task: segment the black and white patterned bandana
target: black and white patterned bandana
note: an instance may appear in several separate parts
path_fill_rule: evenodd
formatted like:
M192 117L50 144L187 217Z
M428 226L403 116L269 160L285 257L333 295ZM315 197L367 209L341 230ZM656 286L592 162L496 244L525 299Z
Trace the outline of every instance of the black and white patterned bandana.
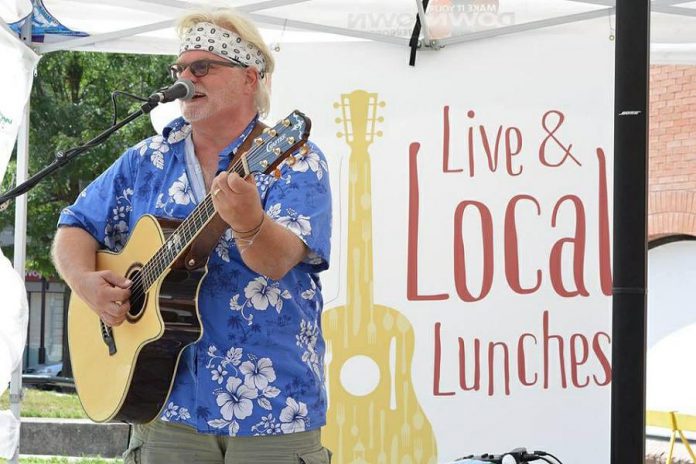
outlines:
M226 29L208 22L199 22L188 29L183 36L180 48L180 54L186 51L197 50L207 51L232 61L255 67L263 77L265 73L266 65L264 56L261 50L235 33Z

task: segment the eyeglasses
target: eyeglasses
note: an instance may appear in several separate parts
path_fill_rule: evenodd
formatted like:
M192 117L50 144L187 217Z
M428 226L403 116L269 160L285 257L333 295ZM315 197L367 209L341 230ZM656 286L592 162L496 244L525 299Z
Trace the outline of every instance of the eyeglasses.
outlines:
M170 66L169 70L171 78L175 80L179 79L182 73L188 68L195 77L203 77L207 75L211 66L239 67L244 68L249 67L243 63L228 61L201 60L197 60L185 65L176 63Z

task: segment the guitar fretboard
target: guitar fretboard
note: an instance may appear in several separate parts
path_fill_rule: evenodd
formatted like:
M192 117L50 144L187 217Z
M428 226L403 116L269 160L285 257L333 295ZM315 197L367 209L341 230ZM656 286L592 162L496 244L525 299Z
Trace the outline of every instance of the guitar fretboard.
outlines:
M213 204L212 195L209 193L194 210L167 239L163 245L147 263L143 267L141 271L143 286L144 290L148 290L152 284L162 277L162 275L175 261L179 256L193 241L202 230L205 225L212 219L216 212ZM242 177L245 175L242 163L236 163L228 172L234 171Z

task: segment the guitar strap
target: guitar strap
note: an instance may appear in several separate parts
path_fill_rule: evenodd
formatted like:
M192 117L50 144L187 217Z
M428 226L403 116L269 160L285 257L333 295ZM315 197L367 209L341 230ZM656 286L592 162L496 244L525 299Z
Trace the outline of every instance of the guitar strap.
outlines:
M174 263L174 267L179 268L184 268L191 270L199 268L206 264L209 256L211 252L218 242L220 238L229 226L216 212L210 221L204 227L190 246L185 251L176 263ZM259 120L255 126L239 148L230 162L228 169L244 154L249 150L254 139L258 137L267 126L261 122Z

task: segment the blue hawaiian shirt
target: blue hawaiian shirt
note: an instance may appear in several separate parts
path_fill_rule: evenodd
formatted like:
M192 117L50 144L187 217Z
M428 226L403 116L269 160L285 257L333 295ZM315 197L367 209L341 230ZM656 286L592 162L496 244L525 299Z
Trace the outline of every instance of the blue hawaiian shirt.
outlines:
M203 330L202 340L188 347L181 358L175 382L160 420L186 424L203 433L238 436L273 435L316 429L325 424L326 398L323 363L325 348L320 321L323 303L318 272L328 268L330 250L331 200L327 164L321 151L309 141L307 154L294 153L295 163L282 163L280 178L257 173L256 182L263 206L268 216L294 233L305 243L309 251L306 259L277 281L256 273L245 266L229 229L219 241L208 262L208 272L199 289L198 304ZM106 249L116 251L122 249L138 219L145 214L180 219L187 217L199 201L190 185L195 174L190 173L186 161L186 139L190 136L191 126L180 117L166 127L162 136L154 136L129 149L81 193L74 204L61 212L59 225L82 227ZM255 118L242 134L220 154L219 169L225 169L229 163L229 154L238 148L255 124Z

